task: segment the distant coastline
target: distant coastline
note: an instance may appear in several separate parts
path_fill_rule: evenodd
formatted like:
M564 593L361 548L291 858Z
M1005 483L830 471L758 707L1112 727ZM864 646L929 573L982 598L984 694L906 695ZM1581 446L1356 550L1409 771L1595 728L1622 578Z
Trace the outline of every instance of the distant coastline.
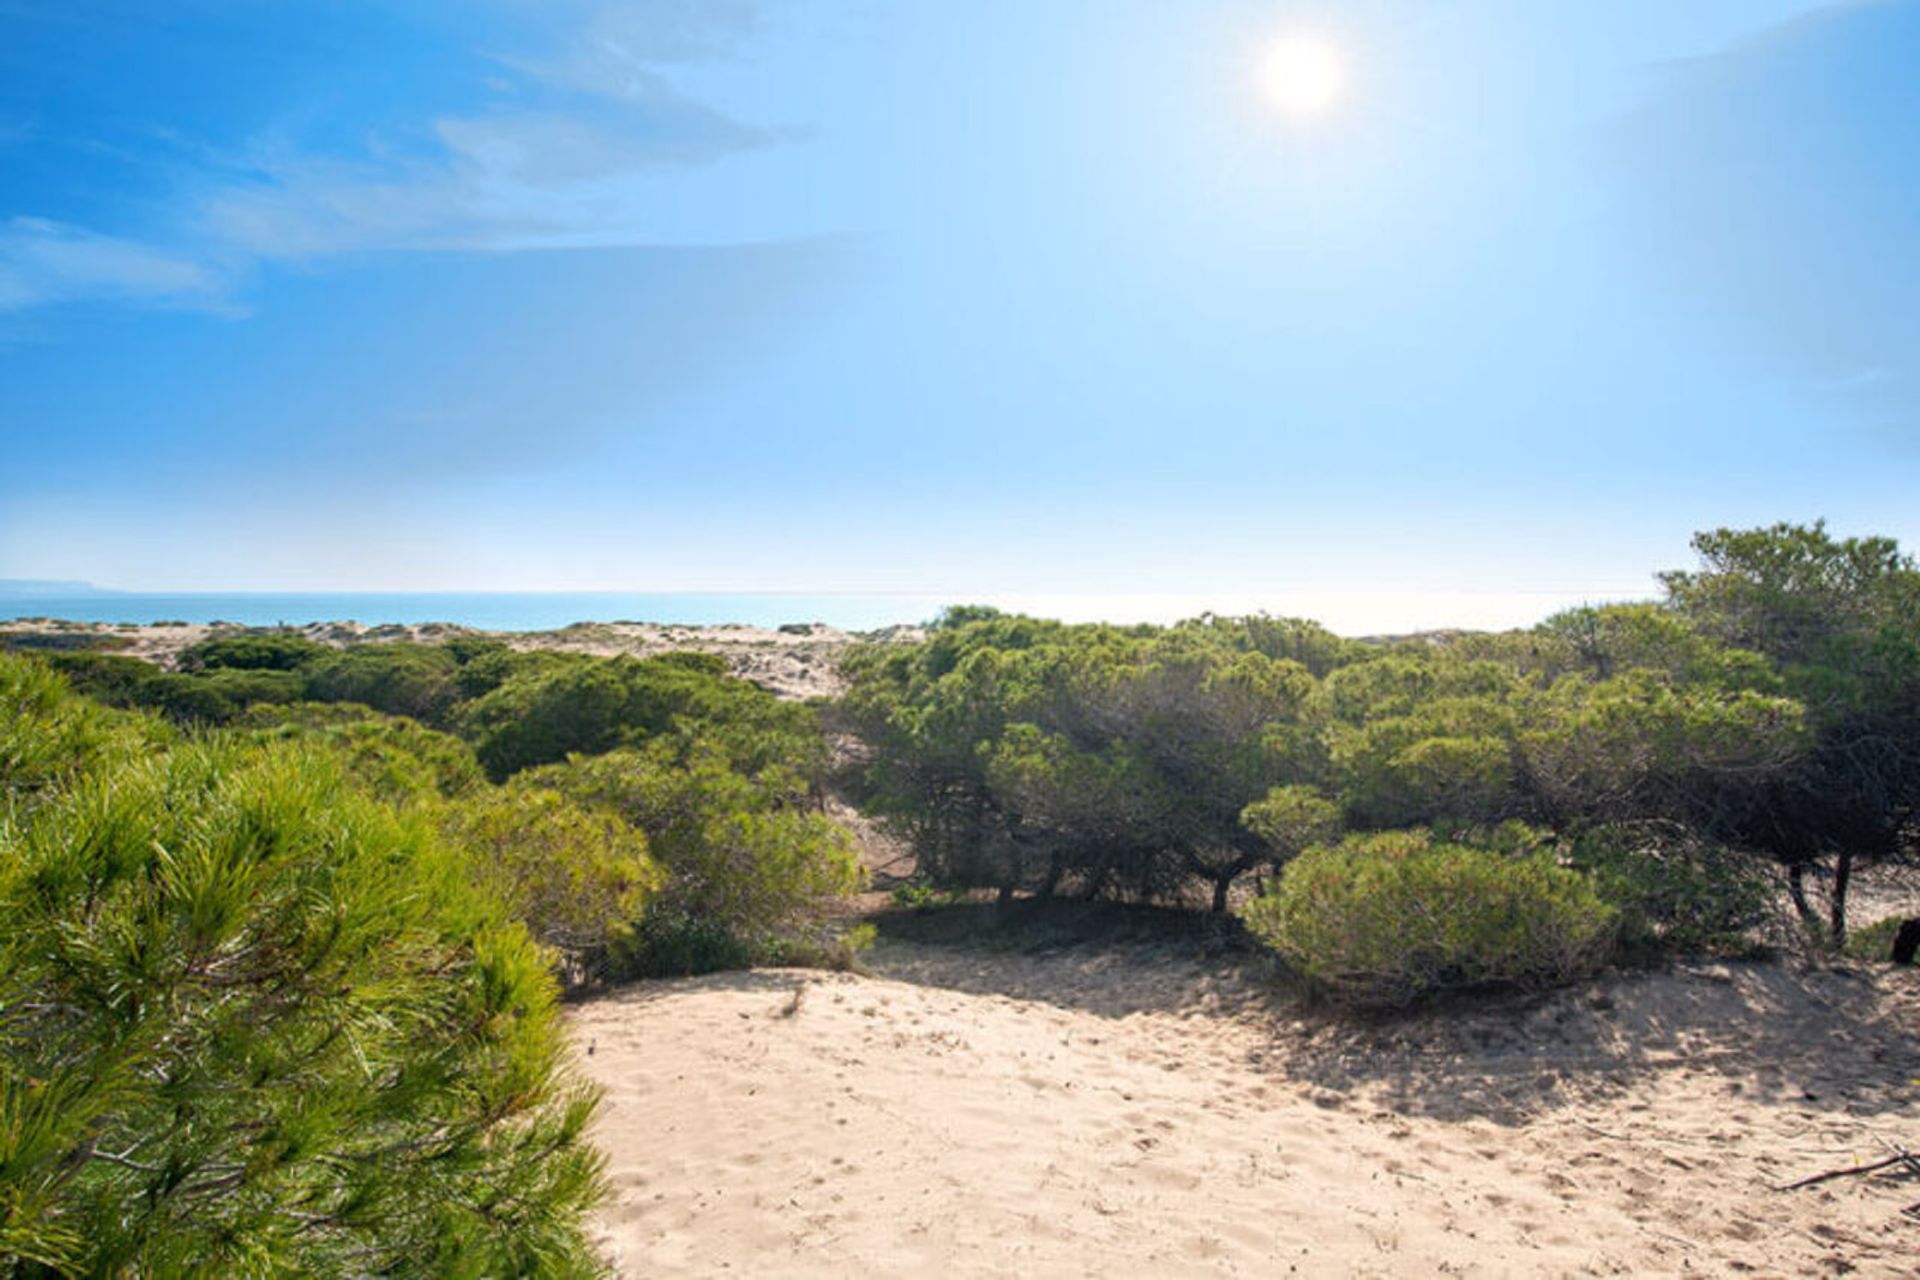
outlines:
M0 620L44 617L84 623L149 625L158 622L201 624L224 622L249 626L302 625L350 620L368 626L446 623L488 631L549 631L588 621L631 621L696 626L732 623L771 628L794 623L821 623L850 632L921 623L935 617L948 601L931 595L848 594L616 593L291 592L149 593L103 590L86 584L0 580Z

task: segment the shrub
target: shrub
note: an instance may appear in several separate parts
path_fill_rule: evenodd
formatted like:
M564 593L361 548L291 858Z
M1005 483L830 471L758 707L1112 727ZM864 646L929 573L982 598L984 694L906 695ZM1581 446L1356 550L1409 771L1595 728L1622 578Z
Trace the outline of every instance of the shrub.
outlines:
M890 898L894 906L919 911L948 907L967 900L966 892L960 890L942 889L923 881L903 881L892 888Z
M476 753L490 776L498 781L532 765L556 762L573 753L598 754L617 746L626 710L627 689L610 663L574 661L556 669L535 670L505 680L499 687L465 707L461 716L463 732L475 744Z
M298 634L275 631L261 631L209 639L181 650L179 664L182 670L225 669L292 671L308 665L332 652L328 647Z
M1401 1005L1446 989L1508 983L1532 986L1562 982L1592 968L1604 956L1615 914L1586 875L1558 866L1543 854L1510 855L1465 845L1433 842L1424 832L1411 831L1350 838L1338 845L1312 848L1290 863L1274 894L1249 903L1242 914L1250 930L1317 986L1339 1001L1369 1005Z
M384 716L375 710L346 702L295 702L286 706L255 706L234 724L263 729L262 738L300 741L312 749L331 753L356 786L400 807L421 800L443 800L485 787L486 780L470 747L460 739L400 716Z
M357 645L331 654L304 669L307 696L317 701L358 703L380 711L435 723L450 709L458 694L454 657L441 647L406 642Z
M673 734L694 735L724 750L733 768L756 775L775 764L793 770L801 786L824 767L824 745L813 709L781 701L748 682L728 676L721 658L699 653L669 653L641 660L569 658L522 663L495 688L462 709L461 725L491 777L499 780L528 767L560 761L573 754L595 754Z
M172 719L187 724L226 725L255 703L285 703L299 700L305 688L299 675L292 672L233 668L191 673L156 673L133 692L136 704L156 709Z
M843 928L825 927L808 936L792 936L774 939L759 959L760 963L778 966L813 968L844 972L856 970L860 962L860 957L874 946L878 938L878 927L870 921Z
M1241 823L1268 846L1276 870L1309 847L1325 843L1338 837L1342 828L1339 807L1311 786L1291 785L1273 788L1265 797L1247 806L1241 813Z
M637 928L617 942L610 956L610 968L623 978L660 978L692 976L712 972L749 967L756 958L755 949L722 921L694 916L680 909L663 909L644 918Z
M469 854L478 874L501 895L538 940L563 954L567 976L579 982L606 974L611 956L623 953L635 927L641 923L646 900L661 884L662 874L650 856L644 834L610 812L588 810L555 791L518 786L504 788L482 787L445 808L442 825L447 837Z
M649 850L668 875L657 908L643 929L639 947L661 949L677 957L690 950L701 955L735 954L717 940L723 933L739 942L742 956L755 957L776 938L806 934L830 904L857 890L864 876L850 836L827 816L786 806L778 793L731 769L720 749L703 745L681 760L663 751L623 750L543 768L524 776L527 785L558 790L584 804L610 809L645 833Z
M95 769L160 744L167 736L160 725L152 719L119 715L72 694L63 678L38 660L0 653L0 818L9 804L20 806Z
M595 1269L579 1220L598 1193L598 1157L583 1140L593 1096L568 1079L553 985L539 950L426 822L352 794L328 763L303 752L198 744L94 772L0 832L0 1116L0 1267L102 1275L263 1274L378 1275L585 1274Z
M411 719L389 716L355 704L298 703L283 705L257 705L235 720L234 727L258 730L260 740L298 740L309 749L330 752L357 787L399 806L418 801L452 798L484 786L484 778L471 749L461 739L428 728Z
M141 691L146 684L161 673L152 663L133 657L92 653L49 653L43 657L49 666L63 674L74 689L107 705L125 708L142 705Z
M1771 885L1750 860L1694 837L1676 823L1610 824L1584 833L1572 843L1570 863L1592 875L1601 894L1619 910L1619 948L1629 956L1650 957L1665 952L1683 954L1748 949L1750 931L1764 919Z
M256 703L278 704L299 701L304 692L304 684L300 676L293 672L268 669L213 669L190 678L226 698L236 709L243 709Z

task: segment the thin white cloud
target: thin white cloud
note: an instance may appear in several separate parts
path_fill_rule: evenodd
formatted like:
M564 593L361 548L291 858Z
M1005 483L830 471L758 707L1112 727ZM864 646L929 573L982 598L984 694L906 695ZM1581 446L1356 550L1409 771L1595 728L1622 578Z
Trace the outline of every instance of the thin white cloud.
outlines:
M660 242L653 206L665 195L661 174L763 146L771 136L739 125L643 117L608 123L585 113L546 111L439 118L431 125L437 148L427 156L339 158L299 154L261 156L248 166L255 177L214 187L200 195L192 219L209 241L258 260L300 260L367 251L502 251L587 244L618 246Z
M643 5L619 1L588 4L555 49L536 56L502 56L501 62L557 86L616 99L639 100L651 97L659 90L659 66L708 60L724 56L752 35L760 24L759 5L750 0L653 0Z
M400 124L394 135L422 138L412 150L391 147L376 133L358 152L316 151L283 141L262 141L241 156L209 157L207 178L183 194L173 220L187 249L169 248L24 217L0 225L0 310L87 298L211 306L248 265L384 251L506 251L565 246L637 246L670 242L658 210L672 195L669 176L788 140L791 136L738 121L676 90L662 67L721 55L753 30L756 10L750 0L659 0L645 6L593 3L575 7L549 47L528 58L492 56L520 78L498 89L494 109Z
M221 297L226 281L206 264L135 241L39 218L15 217L0 222L0 311L94 299L119 299L207 309L227 309Z

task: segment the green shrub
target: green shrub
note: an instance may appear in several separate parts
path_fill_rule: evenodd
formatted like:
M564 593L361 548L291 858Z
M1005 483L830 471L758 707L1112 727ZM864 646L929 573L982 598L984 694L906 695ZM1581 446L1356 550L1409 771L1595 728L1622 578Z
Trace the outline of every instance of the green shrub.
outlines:
M43 658L49 666L63 674L75 690L110 706L126 708L142 705L142 688L161 672L154 664L138 658L92 653L48 653Z
M1335 1000L1365 1005L1401 1005L1446 989L1495 984L1543 985L1562 982L1590 969L1604 956L1616 915L1585 875L1556 865L1545 854L1511 855L1459 844L1435 843L1422 831L1350 837L1339 845L1312 848L1290 863L1274 894L1251 902L1242 913L1249 929Z
M750 967L756 959L756 949L721 921L691 915L682 910L666 909L653 912L616 943L609 958L609 967L617 977L633 979L679 977Z
M422 815L403 816L346 788L337 770L310 753L229 743L192 745L114 766L99 764L52 799L0 828L0 1201L0 1270L99 1275L572 1275L597 1269L579 1225L599 1190L598 1157L583 1138L594 1099L564 1073L564 1035L542 953ZM65 726L36 711L45 741L66 743Z
M455 797L482 787L486 782L472 751L462 740L402 717L389 716L355 704L295 703L282 705L255 705L233 722L233 727L258 730L261 740L298 740L310 749L331 752L357 786L395 805Z
M1338 805L1329 800L1314 787L1295 784L1271 789L1266 796L1242 809L1240 823L1267 845L1276 869L1308 848L1338 838L1341 828L1341 817Z
M85 631L59 630L51 633L16 631L0 632L0 650L12 649L47 653L66 652L94 652L124 649L133 642L126 637ZM58 623L59 628L75 624Z
M198 725L223 725L232 721L254 703L285 703L299 700L305 687L298 673L234 668L191 672L157 672L133 691L133 702L153 709L180 723Z
M809 936L791 936L774 939L757 959L757 963L773 966L812 968L846 972L857 969L862 955L873 947L878 937L878 927L869 921L844 928L826 927Z
M686 949L701 955L731 953L717 939L723 934L739 942L750 959L775 939L807 934L830 905L858 889L864 876L850 836L823 814L790 807L779 793L731 769L722 750L705 745L681 760L661 748L650 752L623 750L535 770L523 776L527 785L555 789L586 805L611 810L645 833L650 852L668 876L639 943L644 948L666 948L677 965Z
M816 714L811 708L779 700L748 682L728 676L720 658L698 653L670 653L643 659L543 655L540 662L520 662L498 686L461 709L461 732L471 741L490 776L499 780L528 767L558 762L573 754L592 755L674 734L723 747L732 767L754 775L776 765L792 770L803 784L824 766L825 752Z
M157 674L139 689L137 697L138 705L156 710L177 723L188 725L219 725L227 723L243 710L221 691L206 682L184 673L163 672Z
M328 647L298 634L278 631L260 631L209 639L182 650L178 658L181 670L225 669L293 671L308 665L332 652Z
M1585 833L1572 843L1570 863L1592 875L1601 894L1619 910L1619 948L1627 956L1652 957L1664 953L1685 954L1747 950L1750 931L1764 919L1772 886L1751 860L1693 837L1674 824L1612 824Z
M0 653L0 819L9 806L21 806L95 769L132 756L163 742L168 734L151 718L119 715L71 693L65 680L41 661Z
M325 702L353 702L395 715L403 715L429 723L438 723L458 698L455 658L442 647L406 642L356 645L329 655L304 668L307 698Z
M192 680L220 694L239 710L257 703L282 704L300 700L304 692L304 683L298 673L269 669L214 669L191 676Z
M441 826L450 840L468 853L478 874L497 891L538 940L562 953L568 977L580 982L606 975L613 955L624 954L633 931L642 921L647 900L659 888L663 874L649 855L645 834L610 812L589 810L555 791L516 786L477 788L445 809Z
M558 668L536 669L506 679L496 688L462 709L462 733L475 743L476 753L490 776L499 781L529 766L556 762L573 753L598 754L617 746L627 714L627 687L610 663L573 660Z

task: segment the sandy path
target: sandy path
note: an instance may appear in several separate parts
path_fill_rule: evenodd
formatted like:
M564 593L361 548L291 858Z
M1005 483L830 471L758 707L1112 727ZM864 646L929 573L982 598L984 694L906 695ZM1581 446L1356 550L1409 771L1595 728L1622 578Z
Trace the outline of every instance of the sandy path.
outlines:
M600 1219L604 1243L625 1274L884 1275L1662 1274L1911 1275L1920 1252L1920 1222L1899 1215L1920 1185L1855 1178L1787 1194L1774 1184L1876 1152L1875 1135L1920 1144L1916 999L1892 977L1795 976L1776 966L1624 980L1493 1013L1455 1011L1376 1030L1294 1021L1221 971L1197 963L1141 969L1109 954L1028 958L891 945L878 963L915 981L771 971L648 985L580 1006L572 1015L589 1070L608 1090L599 1130L617 1197Z

